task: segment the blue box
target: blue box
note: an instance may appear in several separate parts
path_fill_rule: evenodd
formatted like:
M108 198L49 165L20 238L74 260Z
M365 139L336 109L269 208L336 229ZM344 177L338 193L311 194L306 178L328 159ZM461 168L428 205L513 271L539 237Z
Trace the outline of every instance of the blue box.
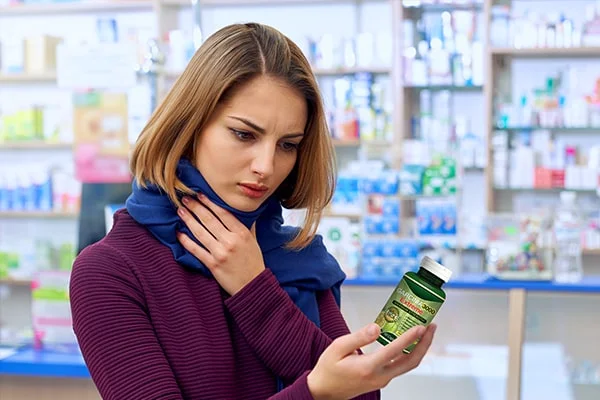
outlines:
M429 205L419 201L417 201L416 208L416 215L418 227L418 231L420 235L429 235L433 233L432 227L431 212Z
M381 227L382 232L380 233L387 234L398 234L400 231L400 224L398 218L394 217L390 218L384 218L386 217L382 218Z
M382 247L380 243L375 241L365 241L363 244L362 248L363 258L371 258L380 257L382 253Z
M384 232L383 225L383 221L381 217L377 216L366 216L368 217L364 217L365 230L367 234L383 234Z
M400 205L398 199L384 199L383 206L383 216L386 217L393 217L397 219L399 219L400 215Z
M421 194L423 190L422 185L422 179L425 167L421 165L404 165L399 175L399 190L401 194L406 195L416 195Z
M377 180L376 187L377 193L387 195L393 195L398 193L399 183L398 178L398 174L394 171L383 171L379 176Z
M443 214L444 222L442 228L442 233L449 235L457 235L457 212L455 204L448 204L443 207Z

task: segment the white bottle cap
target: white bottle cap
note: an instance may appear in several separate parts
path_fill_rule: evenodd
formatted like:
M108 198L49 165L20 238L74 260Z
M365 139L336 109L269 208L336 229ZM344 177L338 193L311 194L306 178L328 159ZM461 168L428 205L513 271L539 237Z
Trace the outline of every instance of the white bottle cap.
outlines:
M443 266L428 256L424 256L421 261L420 266L436 276L445 282L448 282L452 274L451 270Z

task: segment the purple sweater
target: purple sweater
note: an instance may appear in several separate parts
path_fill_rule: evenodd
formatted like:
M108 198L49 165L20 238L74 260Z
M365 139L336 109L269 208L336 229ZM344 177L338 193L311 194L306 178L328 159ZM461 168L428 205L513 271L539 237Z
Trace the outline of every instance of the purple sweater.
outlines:
M106 400L155 399L224 400L235 399L312 400L305 378L332 339L350 332L330 291L319 293L318 299L321 323L320 329L306 318L280 286L272 273L267 269L234 296L227 295L215 280L177 265L169 249L158 242L147 230L132 219L125 210L116 213L113 229L103 240L85 249L75 261L70 286L70 294L74 328L86 363L102 397ZM287 386L282 392L276 393L276 376L283 378ZM379 391L358 397L364 400L380 399Z

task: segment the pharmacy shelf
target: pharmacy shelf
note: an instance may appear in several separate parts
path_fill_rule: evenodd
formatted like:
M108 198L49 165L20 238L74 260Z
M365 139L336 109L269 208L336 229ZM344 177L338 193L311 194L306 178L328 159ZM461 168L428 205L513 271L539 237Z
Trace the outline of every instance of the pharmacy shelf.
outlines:
M69 143L49 142L39 141L23 141L21 142L0 142L0 151L3 150L50 150L54 149L59 150L69 150L73 148L73 144Z
M390 74L390 68L386 67L346 67L344 68L313 68L313 71L316 76L337 76L350 75L362 73L369 73L377 75ZM181 72L179 71L165 71L164 74L166 78L172 80L176 79L180 76Z
M334 147L360 147L362 142L358 139L332 139L332 144L333 142Z
M577 193L588 194L594 194L598 191L595 189L583 189L561 188L512 188L498 187L494 187L494 191L513 192L537 192L544 193L542 192L553 193L559 193L563 191L572 191Z
M75 219L79 217L79 214L74 212L60 212L28 211L0 211L0 220L7 219Z
M0 286L4 285L16 287L31 287L32 281L29 279L19 279L7 278L4 278L0 279Z
M574 133L585 133L598 134L600 131L600 127L552 127L530 126L525 126L517 127L513 126L509 127L503 127L497 126L493 129L497 130L502 131L502 130L511 132L526 131L546 130L555 132Z
M16 353L4 359L0 360L0 375L31 376L53 378L90 378L89 372L81 355L78 351L74 350L62 352L43 350L34 350L30 348L26 348L15 351Z
M354 3L356 0L200 0L201 6L251 6L260 5L271 6L294 5L312 5L319 4ZM160 3L165 6L181 7L182 6L191 6L191 0L160 0ZM387 0L364 0L362 1L375 2L381 2Z
M352 220L359 220L363 218L362 214L341 213L340 213L329 211L328 211L324 213L323 217L328 218L346 218Z
M596 57L600 58L600 47L575 47L571 48L525 48L521 49L511 48L491 48L491 56L506 56L530 58L563 58L586 57Z
M0 74L0 83L29 83L33 82L37 83L42 82L56 82L57 77L56 72L52 71L44 73L18 73ZM1 10L0 15L1 17Z
M382 74L389 74L391 70L389 67L344 67L342 68L313 68L313 71L316 76L334 76L349 75L361 73Z
M21 15L37 15L60 14L85 13L128 11L151 11L153 7L153 2L149 0L83 0L79 1L61 2L7 6L0 7L0 16Z
M465 11L478 11L483 10L484 6L483 3L469 3L461 4L463 3L449 4L420 4L416 0L412 6L410 2L404 1L403 4L404 11L407 13L414 12L420 12L418 13L427 12L442 12Z
M465 274L454 279L447 283L444 287L450 289L477 290L502 290L523 289L527 291L544 292L590 293L600 293L600 276L588 276L576 283L560 283L548 281L508 281L495 278L487 274ZM374 287L393 287L397 285L399 279L391 280L369 280L360 278L345 281L343 286Z
M441 91L469 91L478 92L483 91L483 86L475 85L468 86L464 85L404 85L405 90L413 90L418 91L422 90Z

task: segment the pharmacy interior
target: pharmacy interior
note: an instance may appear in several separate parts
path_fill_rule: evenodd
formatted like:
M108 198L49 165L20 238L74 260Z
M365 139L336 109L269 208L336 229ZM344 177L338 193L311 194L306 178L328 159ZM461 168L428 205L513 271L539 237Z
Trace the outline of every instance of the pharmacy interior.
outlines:
M383 392L383 399L407 397L460 399L591 400L600 398L600 321L597 316L600 299L600 0L271 0L78 0L0 0L0 399L99 399L77 347L71 327L68 294L69 271L76 253L109 231L113 212L121 207L131 188L126 160L137 135L205 36L230 23L253 20L275 26L297 43L311 62L323 94L339 168L335 195L319 228L330 252L337 258L348 276L342 290L342 310L352 330L372 322L399 280L427 255L453 271L446 288L447 300L436 318L439 328L433 347L418 369L392 382ZM292 225L301 221L301 211L288 211L286 221Z

